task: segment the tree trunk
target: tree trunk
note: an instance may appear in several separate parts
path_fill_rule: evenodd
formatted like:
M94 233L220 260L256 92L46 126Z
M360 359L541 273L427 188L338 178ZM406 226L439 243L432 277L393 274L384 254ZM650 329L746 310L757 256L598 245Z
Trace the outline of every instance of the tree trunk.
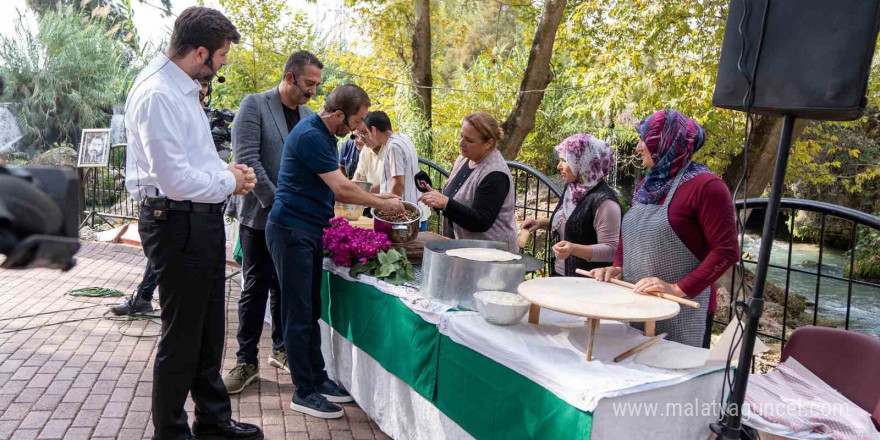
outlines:
M741 152L734 157L721 176L727 184L732 194L737 199L756 198L761 196L770 184L776 162L776 155L783 125L783 118L774 116L756 116L749 150L748 160L749 166L749 175L747 180L740 189L738 193L734 194L743 172L743 153ZM796 141L810 122L803 119L797 119L793 127L792 142ZM749 209L740 213L743 226L747 223L753 210Z
M517 156L527 135L534 127L536 114L544 95L543 91L550 82L550 64L557 31L564 15L567 0L547 0L544 7L540 21L536 30L527 65L521 84L520 91L542 90L538 92L519 93L514 108L502 125L505 135L499 145L499 149L507 160L512 160Z
M739 199L760 197L770 184L776 161L776 156L783 123L783 117L767 116L756 116L748 155L749 169L749 175L747 183L748 196L741 187L736 197ZM731 193L735 190L743 171L743 153L739 152L723 172L722 177L730 189ZM792 140L796 141L810 121L802 119L797 119L794 126Z
M412 60L413 64L411 74L415 89L414 97L425 120L430 130L432 117L432 88L433 82L431 64L431 40L430 17L430 0L414 0L415 25L412 40Z

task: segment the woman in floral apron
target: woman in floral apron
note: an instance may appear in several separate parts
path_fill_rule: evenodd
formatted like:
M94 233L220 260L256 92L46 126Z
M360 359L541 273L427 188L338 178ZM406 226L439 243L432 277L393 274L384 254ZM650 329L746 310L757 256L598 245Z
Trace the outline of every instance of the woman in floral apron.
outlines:
M657 291L698 301L700 308L683 307L676 317L656 323L656 333L668 333L667 339L688 345L708 347L712 320L716 306L715 281L738 260L739 253L734 212L730 192L725 183L704 165L691 160L705 142L705 131L697 122L675 110L662 110L635 124L640 140L637 151L641 156L643 165L650 170L637 186L631 209L623 216L620 239L612 267L594 269L592 275L603 282L615 278L634 283L636 292Z

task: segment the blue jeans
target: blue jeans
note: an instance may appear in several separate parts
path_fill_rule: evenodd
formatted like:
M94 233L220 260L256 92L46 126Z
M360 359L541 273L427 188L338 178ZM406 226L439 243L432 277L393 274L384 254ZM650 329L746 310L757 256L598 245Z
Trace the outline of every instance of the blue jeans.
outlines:
M321 315L321 287L323 271L322 264L322 232L312 230L282 226L269 222L265 229L267 245L275 266L281 290L281 324L285 349L293 383L296 387L296 394L303 398L317 391L318 386L329 380L321 351L321 339L318 321Z
M429 224L429 220L426 220L422 222L421 221L419 231L422 232L428 231Z
M140 284L138 285L137 290L138 295L143 299L148 301L152 301L155 290L157 286L157 282L158 274L153 268L149 260L147 260L142 280Z

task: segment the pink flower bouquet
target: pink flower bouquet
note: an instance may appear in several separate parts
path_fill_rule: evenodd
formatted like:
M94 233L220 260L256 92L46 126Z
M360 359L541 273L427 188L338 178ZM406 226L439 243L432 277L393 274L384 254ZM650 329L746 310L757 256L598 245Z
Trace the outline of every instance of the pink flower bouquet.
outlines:
M391 243L385 234L351 226L344 217L335 217L330 222L330 227L324 230L323 237L323 247L334 263L339 266L350 267L359 262L365 265L369 259L376 257L378 253L390 249Z

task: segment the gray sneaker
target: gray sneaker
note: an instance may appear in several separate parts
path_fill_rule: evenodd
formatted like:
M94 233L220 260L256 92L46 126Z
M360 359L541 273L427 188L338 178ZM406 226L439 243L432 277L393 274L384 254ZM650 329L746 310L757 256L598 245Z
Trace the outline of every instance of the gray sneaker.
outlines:
M276 368L282 369L289 374L290 372L286 355L285 351L279 351L281 352L274 353L269 357L268 362L269 365Z
M256 365L241 363L239 363L228 373L224 379L224 383L229 394L235 394L239 393L247 386L259 380L258 369Z
M122 302L111 307L112 313L118 316L123 315L140 315L149 313L154 311L151 301L141 297L140 293L136 291L136 292Z

